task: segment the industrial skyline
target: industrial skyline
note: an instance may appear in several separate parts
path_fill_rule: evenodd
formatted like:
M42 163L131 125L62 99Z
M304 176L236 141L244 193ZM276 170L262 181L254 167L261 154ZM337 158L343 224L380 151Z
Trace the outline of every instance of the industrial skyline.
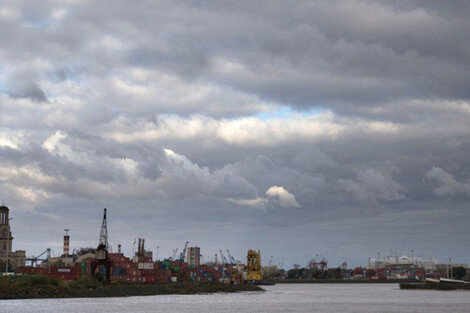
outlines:
M447 261L450 256L455 263L470 263L468 240L470 236L470 88L469 21L470 5L467 1L383 1L379 0L327 1L198 1L154 1L132 6L128 1L2 1L0 9L0 199L10 208L15 239L12 247L36 255L48 249L61 252L63 229L70 229L70 248L95 246L101 221L96 218L104 207L109 208L113 221L109 226L109 244L131 256L134 238L147 238L146 246L162 257L172 255L174 249L189 241L212 254L227 249L240 258L251 248L286 265L302 264L318 254L333 264L367 265L367 257L392 250L402 254Z

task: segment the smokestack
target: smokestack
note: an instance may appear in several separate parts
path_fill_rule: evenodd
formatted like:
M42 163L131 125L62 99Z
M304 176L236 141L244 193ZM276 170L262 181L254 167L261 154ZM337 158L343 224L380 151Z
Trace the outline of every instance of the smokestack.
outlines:
M142 244L142 240L140 237L138 240L138 255L142 254L141 253L142 247L141 249Z
M144 254L145 250L144 246L145 242L145 239L142 239L142 249L141 253Z
M118 254L119 254L123 253L121 251L121 244L118 244Z
M70 236L68 234L69 229L64 229L65 233L64 237L63 250L63 254L66 256L70 255L69 254L69 246Z

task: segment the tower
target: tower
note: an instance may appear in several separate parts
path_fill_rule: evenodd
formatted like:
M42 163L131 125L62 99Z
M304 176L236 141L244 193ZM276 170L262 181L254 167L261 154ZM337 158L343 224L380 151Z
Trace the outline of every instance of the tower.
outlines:
M7 253L11 253L12 249L12 241L14 238L12 237L9 222L9 208L3 205L1 206L0 207L0 256L2 259L7 257Z
M186 258L188 265L193 266L199 266L200 264L200 248L196 246L194 247L188 247L187 250L187 258Z
M64 229L65 233L64 237L63 250L63 254L66 258L69 254L69 250L70 236L68 234L69 229Z
M9 266L13 268L24 266L26 257L24 250L18 250L14 252L12 250L12 245L13 239L10 226L10 222L11 218L9 218L9 208L4 205L0 206L0 260L4 261L6 264L5 268L9 268ZM0 269L1 272L5 269Z

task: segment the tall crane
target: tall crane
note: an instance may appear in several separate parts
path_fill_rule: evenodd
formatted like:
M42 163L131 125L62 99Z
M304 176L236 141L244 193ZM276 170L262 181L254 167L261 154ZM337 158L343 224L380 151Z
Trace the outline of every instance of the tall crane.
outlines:
M183 251L181 252L179 257L179 261L184 262L186 255L187 247L189 242L187 241L186 241Z
M104 261L108 260L109 246L108 241L107 220L107 210L108 209L104 208L103 213L103 217L102 224L100 232L99 244L96 250L95 255L95 259L100 261ZM105 279L107 280L110 278L108 277Z
M106 216L107 212L107 210L108 209L104 208L102 224L101 228L99 241L99 245L103 247L107 250L109 249L108 239L107 222Z
M228 254L229 260L231 264L235 264L236 263L234 258L231 254L229 250L230 249L226 249Z
M225 264L229 263L228 262L226 258L223 254L221 249L219 249L220 254L222 262Z

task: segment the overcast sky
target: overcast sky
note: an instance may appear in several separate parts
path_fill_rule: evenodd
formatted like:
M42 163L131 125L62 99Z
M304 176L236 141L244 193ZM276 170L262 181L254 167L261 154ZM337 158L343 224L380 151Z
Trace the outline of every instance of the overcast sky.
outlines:
M108 208L109 238L113 248L120 242L126 254L131 254L133 238L145 237L148 249L159 247L159 258L168 256L187 241L200 247L206 257L213 258L218 249L230 249L236 258L245 261L248 248L260 249L265 262L305 265L311 258L326 257L332 267L346 260L351 265L366 265L369 257L394 253L435 258L443 262L450 257L456 262L470 263L470 1L154 1L0 0L0 197L11 210L14 249L27 249L27 255L37 254L49 247L61 254L63 229L70 228L71 248L97 246L103 207Z

